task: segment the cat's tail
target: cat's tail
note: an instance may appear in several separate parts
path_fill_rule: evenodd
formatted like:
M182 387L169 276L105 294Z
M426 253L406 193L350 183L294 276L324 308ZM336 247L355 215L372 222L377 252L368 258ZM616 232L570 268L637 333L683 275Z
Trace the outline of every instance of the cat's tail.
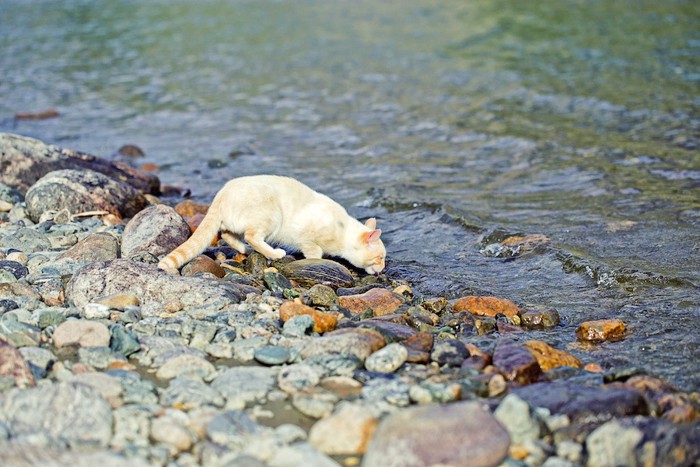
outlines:
M166 256L160 260L158 267L163 270L170 271L176 270L204 251L214 238L220 229L221 223L220 217L214 214L214 210L210 208L209 212L205 217L189 239Z

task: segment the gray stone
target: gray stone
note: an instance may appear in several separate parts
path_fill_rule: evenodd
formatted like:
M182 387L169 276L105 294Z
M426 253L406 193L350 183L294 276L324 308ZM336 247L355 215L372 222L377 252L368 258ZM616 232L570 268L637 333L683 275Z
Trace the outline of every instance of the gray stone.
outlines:
M85 385L73 383L60 383L56 384L21 390L12 390L0 395L0 418L6 422L14 438L30 437L37 433L41 433L58 442L70 445L106 446L111 439L112 431L112 415L110 405L93 389Z
M14 303L18 307L30 310L34 310L45 306L41 301L41 297L39 293L31 287L25 284L19 283L0 283L0 300L5 301L12 308L11 303Z
M157 443L162 443L168 446L171 454L187 451L191 448L195 441L194 437L190 430L186 427L187 421L187 415L178 410L169 409L151 421L151 430L150 435L151 439Z
M339 399L337 395L331 392L320 390L315 391L294 393L292 400L293 407L306 416L318 419L323 417L331 413Z
M150 420L154 415L153 408L142 404L130 404L116 409L113 413L114 423L114 435L111 442L112 446L119 448L127 446L136 446L145 447L149 446Z
M285 363L290 360L291 355L288 348L281 346L275 346L267 345L256 348L254 355L255 360L266 365L280 365Z
M294 393L310 389L318 384L320 380L320 373L313 367L304 363L300 363L287 366L281 369L278 374L278 384L281 389L288 393Z
M231 408L243 408L247 403L254 402L258 402L264 400L267 394L274 388L277 372L274 368L258 367L234 367L226 370L219 375L212 383L212 387L224 396L226 400L226 407Z
M9 133L0 133L0 149L3 155L3 168L0 174L0 182L15 188L22 194L32 185L43 176L50 172L63 169L88 169L100 172L113 178L125 181L137 189L149 193L157 194L160 184L157 177L139 172L125 164L112 162L84 153L48 144L32 138Z
M0 271L5 271L10 273L16 279L20 279L28 275L29 271L26 266L16 261L0 260Z
M618 420L612 420L599 427L590 434L586 439L586 449L588 453L587 466L600 466L609 465L613 466L632 465L637 465L635 454L635 449L643 439L644 435L640 430L635 427L623 427Z
M28 363L33 375L36 380L41 379L45 377L49 368L56 360L56 356L49 350L44 348L27 346L20 348L19 351Z
M94 389L106 400L114 407L120 406L122 401L121 397L123 393L123 389L120 380L107 374L99 372L87 372L74 375L67 381L88 385Z
M528 440L535 440L539 437L541 429L538 420L533 416L531 408L528 403L515 394L509 394L503 399L494 413L495 418L509 431L512 442L517 444L521 444Z
M125 361L124 357L116 354L107 346L97 346L93 347L83 347L78 350L78 355L81 362L94 368L104 370L117 361Z
M53 447L43 446L38 448L20 440L4 444L2 454L3 465L10 466L35 467L60 467L64 466L79 467L92 467L96 466L111 467L148 467L152 465L144 457L132 456L126 457L109 450L65 450Z
M316 284L309 289L306 294L307 294L312 305L316 306L329 307L338 304L338 298L335 292L331 287L321 284Z
M409 396L410 387L409 383L400 379L391 379L375 378L366 383L362 389L362 398L372 402L385 401L393 405L400 407L407 407L410 403L410 394Z
M303 362L313 367L322 378L330 376L350 376L363 365L362 361L353 355L329 354L324 355L322 354L307 359Z
M74 214L91 211L99 211L104 210L123 218L131 217L147 206L147 201L143 195L130 185L111 178L101 173L90 170L58 170L47 174L33 184L26 193L25 198L27 214L34 222L38 222L43 212L51 210L59 211L65 209Z
M67 309L45 308L43 309L35 310L32 315L32 318L42 330L50 326L57 327L66 320L66 313Z
M403 345L396 343L392 343L378 350L369 356L365 362L365 367L367 370L385 373L391 373L395 371L405 363L408 356L408 351Z
M156 373L156 377L160 379L170 379L185 376L193 378L204 379L209 380L216 372L214 366L204 358L194 355L183 354L175 356L167 361L160 367Z
M112 325L110 329L111 336L110 343L110 347L113 351L126 357L140 350L140 345L137 339L121 325Z
M120 381L124 392L123 399L125 404L158 404L158 399L155 393L155 385L150 381L142 379L139 374L133 371L119 370L109 370L104 373L112 376Z
M177 377L169 382L169 386L161 391L160 402L162 406L176 407L185 410L190 410L205 405L210 405L220 407L224 406L224 399L220 393L202 381L185 377Z
M115 235L105 232L91 233L69 249L60 254L57 258L57 261L71 261L80 263L84 263L113 260L119 257L119 241Z
M15 347L36 346L40 345L41 337L39 329L34 326L25 323L7 319L0 320L0 337L4 339L10 344Z
M215 416L206 426L206 435L209 440L220 445L236 450L243 448L247 440L251 435L255 435L261 431L261 427L248 417L246 413L240 410L229 410Z
M123 257L127 258L144 253L148 253L156 257L165 256L187 240L190 235L190 227L174 209L166 205L161 204L148 207L133 217L126 226L122 238L121 252Z
M300 315L293 317L284 323L282 334L291 337L303 337L312 331L314 327L314 319L309 315Z
M224 281L213 281L197 277L184 277L172 275L153 266L121 259L107 262L94 263L84 267L75 274L67 286L66 295L76 306L81 307L98 297L117 293L128 292L138 297L143 307L148 304L175 304L176 308L195 307L208 307L217 310L242 300L240 293L235 287Z
M362 463L363 467L404 466L445 465L498 466L507 456L510 440L507 432L490 413L477 402L468 401L442 405L430 405L407 408L390 415L380 423L368 448Z
M446 339L444 340L436 340L431 351L431 360L441 365L459 366L463 363L465 359L469 357L469 352L465 345L460 341L456 339Z
M22 352L4 340L0 339L0 376L14 379L14 384L20 387L33 386L35 383L35 378L25 357Z
M0 247L8 249L13 248L28 253L43 251L51 249L51 243L46 235L32 228L19 228L15 233L0 237Z
M341 465L329 457L319 451L307 442L297 443L279 449L267 463L268 467L295 467L299 466L312 467L340 467Z

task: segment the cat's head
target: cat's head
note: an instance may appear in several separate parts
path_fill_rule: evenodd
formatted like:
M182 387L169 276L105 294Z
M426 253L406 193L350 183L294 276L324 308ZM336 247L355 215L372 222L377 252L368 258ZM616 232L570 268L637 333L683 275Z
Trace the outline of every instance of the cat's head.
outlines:
M383 270L385 266L386 251L383 243L380 237L382 231L376 228L376 219L370 218L365 223L366 229L355 240L348 253L347 259L355 266L363 269L369 274L377 274Z

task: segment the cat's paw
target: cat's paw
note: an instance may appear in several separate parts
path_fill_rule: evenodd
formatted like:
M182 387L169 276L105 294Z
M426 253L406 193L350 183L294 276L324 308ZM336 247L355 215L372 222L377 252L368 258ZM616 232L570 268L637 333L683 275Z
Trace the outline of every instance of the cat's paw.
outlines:
M280 248L277 248L272 250L272 254L269 259L280 259L285 257L286 256L286 252L285 250Z

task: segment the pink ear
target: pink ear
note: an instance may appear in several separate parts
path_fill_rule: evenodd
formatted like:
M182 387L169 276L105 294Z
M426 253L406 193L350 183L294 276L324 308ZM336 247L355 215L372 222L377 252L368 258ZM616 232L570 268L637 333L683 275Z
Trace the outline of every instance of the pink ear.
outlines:
M374 218L370 218L368 219L367 219L364 225L369 228L374 230L375 228L376 230L376 219Z
M363 234L365 241L365 242L370 243L379 240L380 236L382 232L380 229L376 229L371 232L370 232Z

